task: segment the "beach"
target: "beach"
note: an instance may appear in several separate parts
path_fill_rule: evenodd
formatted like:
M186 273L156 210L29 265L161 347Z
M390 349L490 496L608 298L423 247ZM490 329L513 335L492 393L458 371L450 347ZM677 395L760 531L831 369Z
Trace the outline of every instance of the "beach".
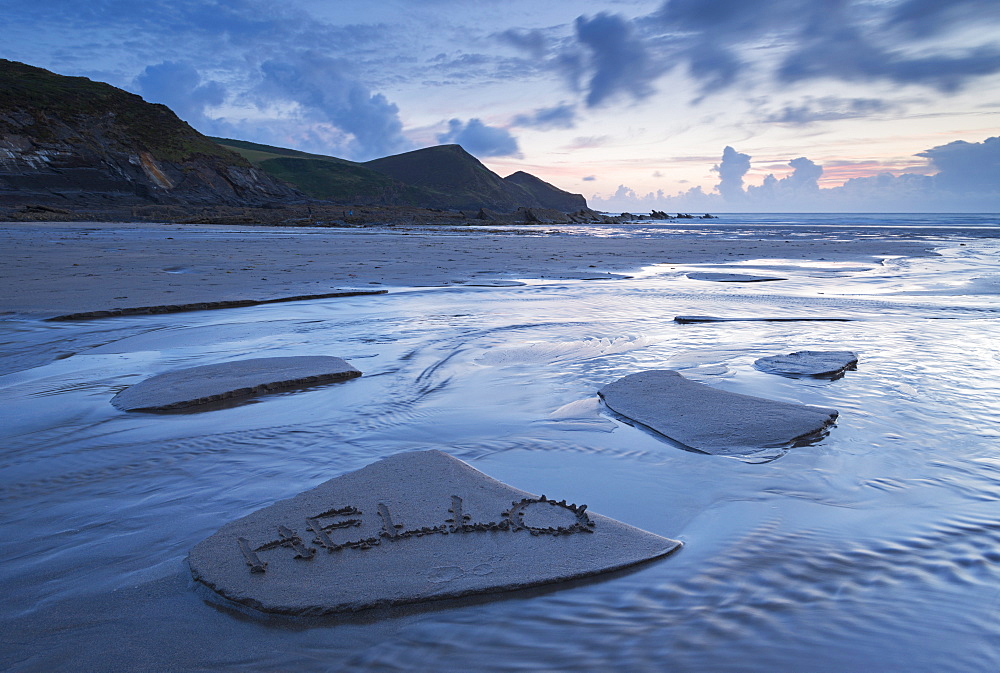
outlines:
M733 216L705 222L653 222L609 226L296 228L160 224L12 223L0 225L5 291L0 307L0 447L0 554L3 558L0 669L15 671L200 671L607 671L985 671L999 668L1000 533L997 524L1000 358L997 353L1000 229L995 216ZM310 618L268 614L227 601L193 576L188 554L224 526L391 456L435 449L521 491L587 507L587 511L684 544L668 556L595 577L519 590ZM613 413L597 394L620 378L665 369L716 390L837 411L835 423L810 441L716 455L690 449ZM118 394L164 373L251 359L341 357L362 376L174 413L126 412L111 402ZM404 532L444 522L458 495L471 522L492 521L501 513L479 505L474 491L445 490L408 513L404 482L386 503ZM856 353L858 364L838 378L787 377L760 369L757 360L806 350ZM261 300L364 289L386 292L214 309L62 321L45 320L64 313L230 300ZM413 555L413 582L443 582L505 566L500 542L518 543L515 532L478 531L489 566L465 568L444 549L425 569ZM285 558L305 570L352 557L322 553L309 562L271 544L258 560ZM358 505L364 525L378 527L382 510L353 502L327 502L323 507ZM680 324L676 316L714 316L734 321ZM420 538L422 545L452 540L442 535ZM280 519L301 534L305 521Z
M125 307L274 298L326 293L348 288L367 289L442 286L508 279L571 278L575 275L628 274L654 264L726 263L757 259L871 260L881 257L928 254L928 244L891 238L836 240L790 238L784 234L720 239L687 236L644 238L569 235L545 225L506 228L427 226L344 229L132 223L0 223L0 246L4 251L0 280L6 288L0 311L41 317Z

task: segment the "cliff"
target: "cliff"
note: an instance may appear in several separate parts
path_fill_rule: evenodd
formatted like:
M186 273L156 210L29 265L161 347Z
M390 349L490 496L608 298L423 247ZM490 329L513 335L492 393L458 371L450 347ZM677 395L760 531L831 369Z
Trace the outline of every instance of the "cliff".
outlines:
M165 106L147 103L140 97L106 84L79 77L68 77L16 62L0 60L0 205L43 203L65 207L118 206L154 203L192 205L199 204L252 205L303 198L301 194L257 168L242 157L199 134Z

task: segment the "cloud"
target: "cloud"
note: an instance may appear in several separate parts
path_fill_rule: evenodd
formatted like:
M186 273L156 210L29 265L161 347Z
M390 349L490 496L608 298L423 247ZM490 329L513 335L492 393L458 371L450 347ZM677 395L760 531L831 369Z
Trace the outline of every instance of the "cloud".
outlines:
M566 149L588 149L601 147L607 145L613 138L607 135L599 136L583 136L574 138Z
M807 125L815 122L867 117L896 109L896 107L880 99L868 98L855 98L847 99L835 97L826 97L818 98L808 97L799 105L787 105L780 111L766 116L764 120L770 123L797 125Z
M721 163L714 166L712 170L720 175L720 181L716 188L720 195L728 201L741 199L745 194L743 187L743 178L750 167L750 156L736 151L730 146L726 146L724 150Z
M576 122L576 105L564 103L553 107L536 109L530 114L517 115L512 121L512 125L523 127L534 127L542 130L561 129L569 129L574 127Z
M305 52L279 60L275 59L263 62L260 67L261 81L254 93L259 106L265 107L279 101L290 101L298 104L305 121L327 124L351 136L339 150L350 158L364 160L396 153L409 149L412 145L403 135L397 106L386 99L384 95L372 92L360 82L352 77L345 61L330 58L316 52Z
M930 160L932 166L940 171L935 175L935 184L937 188L961 193L968 192L987 192L1000 193L1000 137L992 137L976 144L960 140L926 150L916 155Z
M537 59L543 58L548 48L548 41L542 31L538 30L526 30L510 29L497 34L496 37L502 42L524 51L528 53Z
M794 169L791 175L783 179L794 191L814 191L818 189L818 181L823 173L823 168L812 161L804 157L800 157L790 161L789 165Z
M182 119L194 127L206 133L213 133L218 125L217 121L206 116L206 108L219 106L226 100L227 92L223 85L215 81L203 82L200 74L191 64L169 61L165 61L159 64L146 67L134 82L135 90L148 101L167 105Z
M590 75L585 100L588 107L598 106L619 95L628 95L635 99L644 99L653 93L652 82L662 71L654 66L645 47L630 22L620 16L602 13L592 18L581 16L577 18L575 24L577 41L590 53L583 67Z
M53 0L43 5L35 0L7 0L7 4L16 3L22 6L5 8L5 18L32 17L38 30L74 32L86 36L80 47L90 48L104 40L108 46L120 49L124 43L151 52L168 50L189 55L195 51L211 60L233 49L247 55L285 52L292 45L299 49L329 49L334 44L340 52L376 43L386 37L389 29L381 23L338 25L325 21L296 2L276 3L265 0L131 0L100 0L93 2L81 2L77 0Z
M596 181L597 177L592 175L590 176L586 176L581 179L584 181Z
M763 201L767 202L780 200L791 201L818 194L819 187L818 182L823 173L823 168L805 157L799 157L788 162L789 166L793 168L793 172L784 178L778 179L772 174L767 175L760 186L748 186L746 190L747 197L752 201Z
M906 0L892 9L887 20L887 25L898 28L915 37L928 37L945 32L957 25L966 24L991 19L995 21L1000 19L1000 5L994 0L949 0L945 3L938 0Z
M705 94L735 85L748 77L773 79L785 83L822 79L849 81L884 81L899 85L916 84L951 92L967 85L974 79L1000 72L1000 49L996 35L985 27L1000 20L1000 10L995 0L957 0L953 2L930 0L870 3L845 0L667 0L657 12L638 20L648 40L658 39L666 46L658 52L658 58L684 63ZM994 38L972 42L965 36L933 43L919 41L926 36L951 37L975 20L981 27L980 34Z
M474 118L463 124L459 119L450 119L449 124L449 130L437 137L439 143L457 143L470 153L478 157L507 156L520 156L520 151L517 141L507 130L486 125L479 118Z
M1000 72L1000 49L993 47L978 47L956 54L935 54L912 56L885 49L854 25L844 24L835 29L828 29L808 35L794 52L788 56L778 70L779 80L786 82L831 78L847 81L866 81L887 80L896 84L916 84L928 86L947 92L956 91L973 78Z
M761 185L743 187L743 178L750 165L751 157L727 146L721 163L715 167L721 178L715 193L705 193L698 187L673 195L665 195L661 192L640 195L624 184L609 197L595 196L590 200L592 207L603 210L639 212L654 209L669 211L727 211L737 204L737 210L755 212L995 212L1000 209L1000 137L992 137L980 142L957 141L929 149L915 155L929 159L931 169L939 170L934 176L908 172L897 175L887 173L851 178L839 187L821 188L818 183L824 168L807 158L799 157L787 163L794 171L780 179L768 174Z
M744 66L734 52L727 48L716 44L698 44L682 54L688 61L689 74L699 82L700 88L703 94L709 93L723 89L735 83Z
M703 94L726 88L734 84L740 75L751 67L751 62L738 49L741 45L753 44L769 33L781 30L797 19L807 21L815 11L809 6L815 4L809 0L667 0L658 11L649 17L650 23L658 28L660 33L669 35L674 52L670 57L686 63L690 74L699 84Z

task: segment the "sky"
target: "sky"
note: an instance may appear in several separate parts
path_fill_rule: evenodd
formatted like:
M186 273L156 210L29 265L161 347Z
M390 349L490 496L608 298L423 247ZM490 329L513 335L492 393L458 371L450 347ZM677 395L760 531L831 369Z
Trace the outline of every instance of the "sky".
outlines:
M523 169L568 191L584 194L592 207L608 211L805 212L869 211L1000 212L1000 0L503 0L43 0L0 0L0 56L66 74L104 81L166 105L201 132L361 161L442 143L458 143L502 176Z

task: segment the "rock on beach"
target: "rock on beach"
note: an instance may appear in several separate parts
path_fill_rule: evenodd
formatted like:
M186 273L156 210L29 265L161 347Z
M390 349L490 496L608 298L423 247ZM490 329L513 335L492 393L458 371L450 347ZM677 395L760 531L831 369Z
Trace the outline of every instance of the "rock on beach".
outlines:
M624 417L637 422L688 448L711 454L747 454L767 448L788 446L821 434L836 419L838 412L831 409L784 402L724 391L690 380L673 370L650 370L629 375L600 388L599 394L610 409Z
M753 363L757 369L770 373L795 378L800 377L839 378L843 376L846 371L856 368L858 360L857 354L851 351L798 351L789 354L763 357L758 359Z
M111 401L112 405L123 411L167 411L192 407L221 400L248 397L297 387L341 381L361 376L361 372L342 359L328 356L297 356L247 359L189 368L159 374L119 392Z
M693 272L686 274L689 279L716 282L745 283L787 280L786 278L746 274L732 273L706 272Z
M686 316L676 316L673 321L680 324L707 323L732 322L807 322L811 321L844 322L854 320L850 318L830 317L723 317L692 315Z
M682 544L588 511L585 507L528 493L493 479L443 452L431 450L397 454L330 480L291 499L281 501L228 524L193 548L187 560L195 579L224 598L269 614L317 615L511 590L579 578L628 567L669 554Z

